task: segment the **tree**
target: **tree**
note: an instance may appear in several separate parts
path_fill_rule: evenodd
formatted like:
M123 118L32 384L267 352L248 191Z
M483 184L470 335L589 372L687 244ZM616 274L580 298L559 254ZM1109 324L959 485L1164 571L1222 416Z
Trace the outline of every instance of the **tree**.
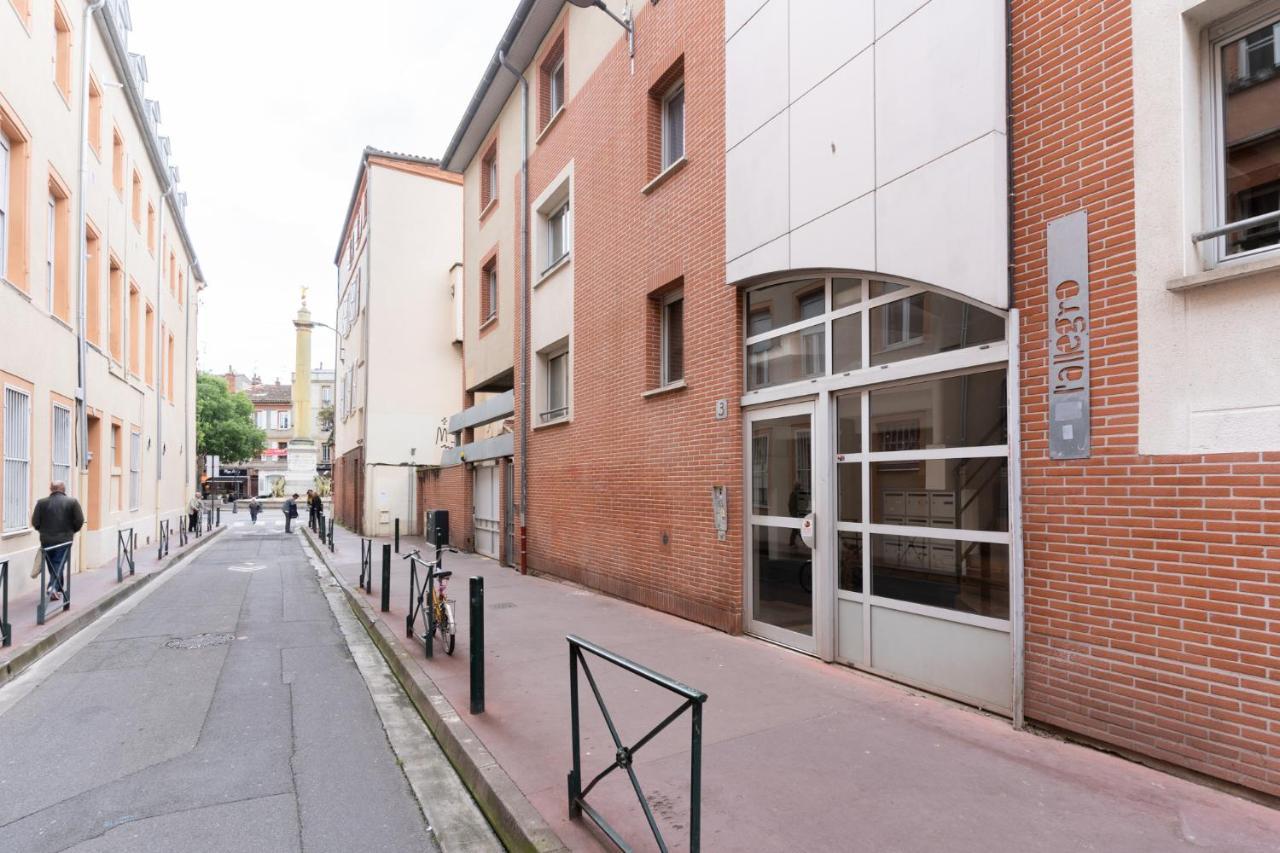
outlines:
M196 424L198 453L218 457L226 464L250 460L259 453L265 444L265 432L254 425L252 403L244 393L230 394L224 379L208 374L200 374L198 378Z
M318 413L318 425L322 431L332 431L334 427L334 408L332 404L322 406Z

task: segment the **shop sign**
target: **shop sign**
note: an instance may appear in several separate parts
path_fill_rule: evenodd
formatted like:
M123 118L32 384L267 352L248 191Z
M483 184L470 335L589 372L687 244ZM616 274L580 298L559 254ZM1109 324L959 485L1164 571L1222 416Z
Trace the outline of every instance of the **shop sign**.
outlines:
M1047 229L1049 392L1049 453L1051 459L1077 459L1090 457L1090 334L1087 212L1079 211L1050 222Z

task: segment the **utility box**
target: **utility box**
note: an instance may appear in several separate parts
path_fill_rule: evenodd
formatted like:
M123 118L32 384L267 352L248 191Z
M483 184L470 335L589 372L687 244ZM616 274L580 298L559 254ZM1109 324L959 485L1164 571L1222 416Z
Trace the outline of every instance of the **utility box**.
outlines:
M426 542L433 546L447 546L449 542L449 515L447 510L428 510L424 522Z

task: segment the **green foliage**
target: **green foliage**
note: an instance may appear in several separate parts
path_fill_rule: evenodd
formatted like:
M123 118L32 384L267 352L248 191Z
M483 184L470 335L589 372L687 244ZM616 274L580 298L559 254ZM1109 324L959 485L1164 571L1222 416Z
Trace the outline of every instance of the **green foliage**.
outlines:
M261 451L265 442L265 432L257 428L253 421L253 405L245 393L230 394L224 379L212 375L202 374L198 376L196 425L197 437L197 449L200 454L218 456L223 463L235 463L252 459Z
M332 431L334 427L334 408L332 404L322 406L318 413L318 425L322 431Z

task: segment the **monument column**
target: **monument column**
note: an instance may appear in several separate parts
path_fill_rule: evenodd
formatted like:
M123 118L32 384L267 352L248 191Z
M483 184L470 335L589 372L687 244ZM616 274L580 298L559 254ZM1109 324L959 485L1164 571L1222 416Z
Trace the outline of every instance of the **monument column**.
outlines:
M306 288L302 289L302 303L294 321L296 336L294 377L291 392L294 436L288 443L288 462L286 476L286 494L303 494L314 487L317 474L317 448L313 437L311 402L311 316L306 304Z

